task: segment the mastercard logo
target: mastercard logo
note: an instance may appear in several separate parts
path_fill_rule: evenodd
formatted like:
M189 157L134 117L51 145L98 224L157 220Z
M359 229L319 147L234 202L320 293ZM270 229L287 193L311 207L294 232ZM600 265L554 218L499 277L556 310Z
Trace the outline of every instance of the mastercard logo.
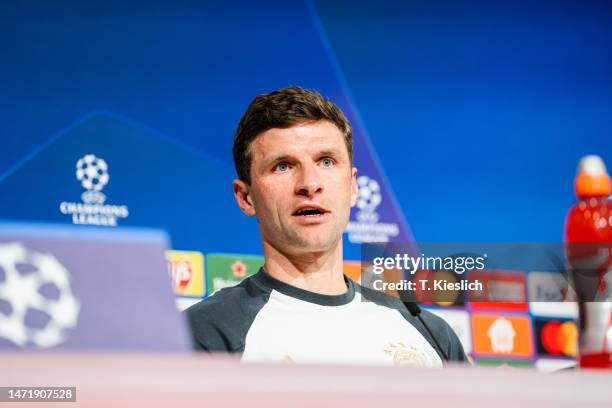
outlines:
M571 321L543 320L537 320L535 323L538 336L538 354L545 355L575 357L577 354L577 349L578 331L575 322Z

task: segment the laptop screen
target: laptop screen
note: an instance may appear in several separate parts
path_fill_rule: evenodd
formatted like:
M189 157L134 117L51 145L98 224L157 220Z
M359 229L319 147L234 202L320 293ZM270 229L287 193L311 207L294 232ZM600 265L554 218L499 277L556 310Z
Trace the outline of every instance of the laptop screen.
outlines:
M169 240L162 231L120 228L115 229L27 224L0 224L0 348L25 349L50 349L170 351L191 350L191 344L186 321L176 309L164 255Z

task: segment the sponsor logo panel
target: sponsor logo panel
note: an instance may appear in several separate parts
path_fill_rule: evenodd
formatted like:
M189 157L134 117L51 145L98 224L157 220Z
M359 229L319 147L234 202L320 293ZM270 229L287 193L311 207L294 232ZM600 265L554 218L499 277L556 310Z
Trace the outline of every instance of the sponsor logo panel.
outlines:
M538 371L549 373L548 372L560 371L558 370L574 369L577 365L576 361L572 360L562 359L538 359L535 364Z
M480 358L475 359L475 364L480 366L497 367L502 367L527 368L532 368L534 365L531 360L513 359L500 359Z
M529 311L535 316L556 317L567 318L576 320L578 317L578 304L575 302L529 302Z
M414 274L413 281L417 283L415 292L416 298L419 302L425 305L434 305L447 307L450 306L465 306L465 291L461 290L445 290L434 288L434 282L444 282L450 285L458 283L459 279L456 274L448 271L439 271L421 270ZM426 284L424 290L420 282L425 280Z
M540 316L563 317L573 319L578 318L578 307L576 302L572 301L574 297L573 291L569 288L569 284L566 275L560 273L535 271L530 273L527 278L528 282L529 296L529 307L532 314Z
M516 357L531 357L533 353L531 324L528 316L517 316L501 314L490 314L472 313L472 334L474 347L473 353L483 355L492 355Z
M361 262L357 261L345 261L343 264L343 270L344 274L356 282L361 282Z
M204 256L201 252L195 251L188 251L170 250L166 252L167 264L174 292L178 295L188 296L203 297L206 292L205 283Z
M471 270L468 275L470 282L475 281L479 281L483 283L483 291L470 291L468 299L473 310L502 310L526 312L528 310L526 280L525 274L521 272L501 271L497 270L491 271L483 271Z
M206 256L207 283L207 287L209 295L222 288L234 286L240 283L243 279L256 273L264 263L264 258L260 256L221 254L210 254Z
M463 346L465 353L468 354L472 352L472 344L470 322L470 318L468 312L460 310L436 309L427 309L445 320L451 327L457 335Z
M543 356L551 356L568 357L573 358L577 356L578 338L578 330L575 322L570 320L540 319L534 319L534 325L537 336L537 354Z

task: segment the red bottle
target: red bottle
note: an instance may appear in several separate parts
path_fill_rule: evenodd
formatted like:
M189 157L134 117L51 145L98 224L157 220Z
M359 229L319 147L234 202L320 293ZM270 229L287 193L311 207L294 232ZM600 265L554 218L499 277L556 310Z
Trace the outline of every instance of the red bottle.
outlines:
M579 358L579 367L590 368L612 368L612 201L609 196L611 191L611 182L604 163L599 156L584 156L579 163L575 183L575 191L579 201L568 211L565 227L565 243L571 279L578 298L580 315Z

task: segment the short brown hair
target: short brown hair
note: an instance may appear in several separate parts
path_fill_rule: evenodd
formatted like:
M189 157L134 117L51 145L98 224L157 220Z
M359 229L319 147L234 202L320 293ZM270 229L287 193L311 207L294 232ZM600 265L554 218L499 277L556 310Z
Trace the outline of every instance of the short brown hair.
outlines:
M296 86L290 86L265 94L259 95L253 99L239 122L234 139L233 148L233 154L234 164L239 178L248 184L251 184L250 170L252 162L250 147L253 140L260 134L272 128L287 128L303 122L326 120L336 125L343 135L348 152L351 165L353 160L352 141L352 128L342 111L331 101L315 91Z

